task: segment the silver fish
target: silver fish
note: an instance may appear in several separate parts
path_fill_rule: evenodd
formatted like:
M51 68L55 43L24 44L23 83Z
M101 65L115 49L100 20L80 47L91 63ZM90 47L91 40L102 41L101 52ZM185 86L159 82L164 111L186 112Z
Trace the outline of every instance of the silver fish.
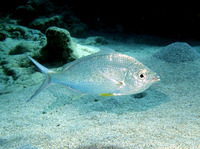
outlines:
M52 84L61 84L66 85L71 92L74 92L81 96L87 94L97 94L101 96L108 96L127 95L139 93L145 90L154 83L160 80L158 75L145 66L134 58L114 51L101 51L97 53L78 59L64 66L62 72L55 72L46 68L40 64L28 55L26 56L45 74L46 78L41 86L28 101L32 99L48 86Z

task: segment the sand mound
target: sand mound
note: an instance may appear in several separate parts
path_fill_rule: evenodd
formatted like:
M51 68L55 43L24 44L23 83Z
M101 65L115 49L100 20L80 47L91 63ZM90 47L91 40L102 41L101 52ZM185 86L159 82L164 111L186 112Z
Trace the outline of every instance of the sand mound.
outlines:
M177 42L173 43L165 47L153 55L156 57L167 62L174 63L178 63L183 62L192 61L196 60L200 58L200 54L193 48L188 44L183 42Z

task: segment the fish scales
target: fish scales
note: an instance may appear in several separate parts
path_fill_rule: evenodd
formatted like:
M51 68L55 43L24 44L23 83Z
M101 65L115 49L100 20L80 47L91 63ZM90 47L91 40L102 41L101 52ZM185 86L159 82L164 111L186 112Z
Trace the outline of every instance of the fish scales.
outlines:
M65 77L66 81L66 85L77 90L81 90L83 92L92 92L94 93L105 92L112 89L110 88L116 88L116 83L117 81L118 82L124 78L125 72L128 70L124 67L134 61L127 61L127 57L122 58L118 61L118 56L117 54L114 54L110 55L97 55L99 56L89 58L85 60L79 62L67 69L62 75L67 76ZM111 81L111 79L116 80L116 82ZM122 61L128 62L127 64Z
M83 87L95 85L95 86L100 85L105 85L110 83L110 79L107 78L111 78L119 82L123 80L125 73L127 70L127 66L134 62L134 59L128 59L127 56L120 57L120 60L118 54L113 54L111 55L100 55L95 57L89 58L88 59L74 65L67 70L66 70L64 74L68 83L68 85L79 84Z

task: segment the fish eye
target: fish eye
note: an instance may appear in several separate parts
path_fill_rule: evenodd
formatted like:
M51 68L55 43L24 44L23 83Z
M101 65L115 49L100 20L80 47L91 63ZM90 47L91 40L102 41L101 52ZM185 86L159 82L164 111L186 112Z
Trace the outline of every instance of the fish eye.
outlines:
M140 79L145 79L146 77L145 72L141 71L138 73L139 80Z
M144 78L144 74L141 73L139 76L142 80Z

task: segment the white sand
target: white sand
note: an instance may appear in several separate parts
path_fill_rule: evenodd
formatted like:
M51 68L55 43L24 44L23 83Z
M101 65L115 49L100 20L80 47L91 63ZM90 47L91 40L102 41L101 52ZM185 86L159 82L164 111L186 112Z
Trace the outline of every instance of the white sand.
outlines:
M161 81L151 87L147 90L142 98L134 98L134 96L126 96L106 98L95 96L85 96L77 100L73 100L65 94L65 88L59 85L53 86L42 93L28 104L26 101L42 83L40 80L45 77L37 72L29 78L32 79L39 77L33 86L28 87L23 90L0 95L0 148L7 148L27 149L38 148L116 148L165 148L169 149L176 148L200 148L200 69L200 60L184 63L176 64L166 63L151 56L162 47L139 44L130 41L126 43L115 43L108 46L131 56L135 57L156 72L161 76ZM13 85L10 88L18 87Z

